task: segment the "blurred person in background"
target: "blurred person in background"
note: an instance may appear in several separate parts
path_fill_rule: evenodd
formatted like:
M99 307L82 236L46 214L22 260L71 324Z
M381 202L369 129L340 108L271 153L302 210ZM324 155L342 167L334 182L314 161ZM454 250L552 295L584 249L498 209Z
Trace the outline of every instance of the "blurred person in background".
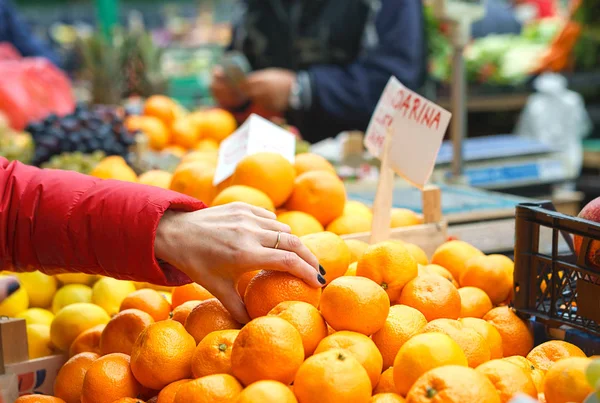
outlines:
M365 130L379 98L390 76L394 76L411 90L420 90L426 75L426 43L422 0L247 0L240 3L244 10L235 25L230 49L242 52L248 60L253 70L246 78L238 90L231 85L220 67L215 70L211 87L215 100L220 106L245 116L252 110L261 110L270 114L284 116L291 125L297 126L305 139L313 143L347 130Z
M31 31L29 27L18 13L13 3L9 0L0 0L0 44L7 43L11 44L23 57L43 57L48 59L57 66L59 65L59 58L52 50L49 45L45 43L34 35Z

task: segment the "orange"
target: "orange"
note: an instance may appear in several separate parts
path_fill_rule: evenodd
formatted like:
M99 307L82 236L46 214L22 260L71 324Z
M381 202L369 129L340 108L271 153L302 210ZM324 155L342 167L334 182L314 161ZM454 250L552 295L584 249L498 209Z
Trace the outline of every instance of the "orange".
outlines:
M537 399L538 393L534 383L531 377L524 369L520 368L509 362L501 359L496 359L482 364L476 368L478 372L486 376L492 383L496 389L500 397L502 403L507 403L517 394L524 394Z
M431 263L439 265L450 271L454 279L459 280L465 268L466 262L470 259L477 256L483 256L482 252L473 246L463 241L457 240L453 240L443 244L437 248L432 257Z
M190 162L178 168L174 173L170 187L170 189L198 199L208 205L210 205L217 194L217 190L213 185L213 179L215 171L215 167L205 162Z
M505 301L510 295L513 285L513 276L514 264L509 258L503 255L490 255L488 256L479 256L471 259L465 263L465 269L459 279L460 286L471 286L480 288L487 293L494 305L497 305Z
M204 376L222 373L232 374L231 365L231 352L233 344L240 330L231 329L227 330L215 331L208 334L198 345L195 350L192 358L191 367L194 378L199 378Z
M424 327L423 332L438 332L446 334L454 340L464 351L470 367L475 368L479 365L490 360L491 354L490 348L485 338L476 331L471 328L463 326L460 321L448 319L437 319L430 322Z
M481 318L493 308L491 300L484 291L476 287L470 287L469 286L458 289L461 300L461 304L460 317L462 318L466 317Z
M337 331L348 330L368 335L375 333L383 327L387 318L390 307L389 298L385 292L378 284L367 278L356 276L339 277L330 283L324 290L321 299L321 312L329 325Z
M272 200L275 207L279 207L285 203L292 193L294 186L295 173L293 165L280 154L268 152L261 152L244 157L237 166L232 178L232 185L245 185L262 191Z
M405 396L413 385L422 375L435 368L443 366L452 365L467 366L467 359L463 351L459 345L447 335L440 333L424 333L413 337L403 344L395 358L394 365L394 383L399 394Z
M472 369L460 366L449 365L436 368L426 373L416 381L414 385L406 397L406 403L461 403L466 402L489 403L500 403L500 399L493 385L487 377Z
M572 357L557 361L552 365L546 374L544 384L544 393L547 403L561 403L574 402L581 403L593 390L592 386L587 382L585 374L587 368L591 361L590 359L581 357Z
M158 395L157 403L173 403L176 395L179 390L181 386L192 380L193 379L181 379L183 380L176 381L171 383L162 389Z
M373 395L370 401L370 403L405 403L405 399L399 395L395 393L381 393L379 394Z
M274 213L275 208L270 198L263 192L257 189L248 186L236 185L227 188L223 190L216 196L212 202L212 206L216 206L223 205L235 202L243 202L254 206L263 208Z
M382 329L372 335L372 339L382 355L383 359L383 368L388 368L393 366L394 360L401 346L408 340L415 335L421 332L421 331L427 323L425 316L417 310L411 307L403 305L395 305L390 308L388 316Z
M163 153L168 153L180 158L184 157L187 152L187 149L179 145L173 144L172 144L165 147L160 151Z
M362 257L358 260L357 275L371 279L385 290L391 301L396 301L400 296L403 289L407 283L417 277L418 273L418 267L416 262L408 250L401 244L397 242L382 242L368 247Z
M131 367L135 376L142 385L148 388L158 390L175 381L191 377L191 359L196 346L194 338L187 333L182 325L175 321L166 320L152 324L145 329L140 335L133 346L131 358Z
M153 318L147 313L137 309L127 309L118 313L109 321L101 335L100 342L100 350L102 355L113 353L121 353L131 355L133 346L137 339L144 329L154 322Z
M131 130L139 130L147 136L150 148L156 150L162 150L167 146L170 140L170 134L168 126L158 118L153 116L144 116L134 121L130 122Z
M174 288L172 294L172 306L174 309L176 308L185 302L195 300L201 301L209 299L214 297L210 292L200 285L196 283L189 283L189 284L177 287Z
M27 395L19 397L14 403L66 403L61 399L56 397L39 395L37 393L32 395Z
M302 211L315 217L322 225L326 226L338 217L342 216L346 199L346 192L343 182L335 175L331 173L322 171L311 171L300 175L295 180L293 186L293 191L286 204L287 209L293 211Z
M349 402L358 403L369 403L371 396L372 385L367 372L353 355L341 349L333 349L310 357L300 366L294 381L294 391L299 403L310 403L314 402L329 403Z
M394 382L394 372L393 367L388 367L381 375L379 381L377 385L373 390L373 394L390 393L396 393L396 388Z
M430 264L426 265L419 265L419 274L436 274L440 275L450 281L457 288L459 288L458 282L454 278L450 272L445 268L441 266L434 264Z
M261 270L256 270L254 271L246 272L241 275L238 280L237 284L237 288L239 295L243 298L244 295L248 285L250 282Z
M279 382L270 380L264 380L253 383L241 392L236 403L297 403L297 400L294 394L289 387Z
M251 318L255 318L266 315L281 302L288 301L304 301L318 308L321 295L321 289L311 287L302 280L288 273L276 271L264 270L252 278L245 292L244 299L248 313Z
M427 265L429 264L429 260L424 250L417 245L412 243L403 243L403 245L408 251L417 263L417 264L422 265Z
M476 318L461 318L459 320L463 326L474 330L482 336L486 341L490 350L490 359L496 359L503 357L502 339L500 334L494 326L482 319Z
M176 169L177 170L185 165L185 164L195 162L204 162L208 164L216 167L218 160L218 153L207 151L192 151L182 157L181 161L179 165Z
M169 189L172 178L172 174L168 172L160 170L150 170L140 175L138 179L139 183L147 185L154 186L165 189Z
M328 336L327 325L323 317L316 307L308 303L299 301L285 301L280 303L267 314L279 317L287 321L297 329L301 336L304 349L305 357L311 356L321 341Z
M320 222L318 221L312 216L306 213L298 211L287 211L277 215L277 220L290 226L291 230L291 234L295 235L299 237L324 231L324 229Z
M483 318L494 326L498 331L502 337L503 353L505 357L516 355L525 356L532 350L534 342L533 335L526 323L515 314L511 308L505 306L495 308L488 312Z
M77 354L85 352L90 352L100 354L100 348L99 344L101 335L106 325L102 324L93 327L81 333L73 342L70 347L69 352L70 358Z
M121 311L128 309L138 309L147 313L156 321L159 321L168 319L171 310L171 306L164 297L155 290L146 288L138 290L128 295L122 302L120 308Z
M522 356L511 356L502 359L513 364L524 370L528 374L530 375L537 389L538 393L543 393L544 372L537 368L528 360Z
M534 366L545 372L556 362L562 359L572 357L587 357L585 353L578 347L570 343L559 340L552 340L541 344L532 349L526 357L530 361L532 362Z
M176 120L173 122L171 132L171 141L175 144L185 149L189 149L194 147L199 140L200 134L198 128L194 123L192 119L184 117Z
M59 398L63 399L67 403L80 403L85 374L94 361L100 357L97 353L85 352L73 356L61 367L56 377L54 385L54 395Z
M211 298L200 303L191 311L186 320L185 325L185 329L190 335L194 337L196 343L200 343L208 334L214 331L220 330L237 329L241 329L241 324L234 320L229 312L217 298Z
M354 262L349 265L348 269L344 274L344 276L356 276L357 274L356 275L357 270L358 262Z
M338 174L332 164L323 157L319 155L311 153L302 153L295 156L294 168L297 176L310 171L325 171L329 172L333 174Z
M184 325L187 318L191 312L196 306L202 302L198 300L190 300L192 301L187 301L177 307L172 311L171 315L171 319L176 321Z
M350 250L344 241L337 235L330 232L321 232L318 233L302 236L301 241L317 258L320 264L326 271L325 277L328 283L344 274L348 268L351 258Z
M121 398L114 401L113 403L145 403L141 400L136 398L126 397L125 398Z
M218 151L219 147L219 143L212 139L201 139L196 145L193 150L200 151Z
M304 359L304 350L300 333L288 322L281 318L273 316L267 316L252 320L240 331L234 343L231 357L233 374L245 385L261 380L276 380L288 385L292 382L297 371Z
M362 257L369 245L365 242L358 240L349 239L351 240L344 240L350 251L351 255L351 262L353 263L358 261Z
M459 317L461 310L461 299L457 289L446 279L436 274L424 274L415 278L406 285L403 290L398 301L401 304L407 305L419 310L425 316L428 321L441 318L456 319Z
M175 396L174 403L236 403L239 396L243 388L240 384L233 376L226 374L215 374L187 382L180 387Z
M347 331L340 331L328 336L321 341L315 351L315 355L329 350L341 349L349 353L358 360L360 364L364 367L371 381L372 389L378 384L382 372L383 364L382 356L374 342L368 337L359 333Z
M235 117L227 111L223 109L216 108L211 110L203 111L198 114L194 114L195 121L199 128L201 137L211 139L219 143L233 133L237 128L237 123Z
M178 106L175 101L174 101L168 97L161 95L153 95L147 99L144 105L143 114L146 116L153 116L161 120L165 125L170 126L177 116L177 112Z
M370 232L372 225L372 218L356 215L342 215L331 222L327 225L326 230L330 232L334 233L338 235L343 235L359 233L363 233Z
M112 353L96 359L88 368L83 383L81 399L81 403L111 403L120 398L125 397L137 397L141 390L141 386L132 373L130 365L130 356L119 353Z
M423 220L414 212L408 209L400 208L393 208L391 214L391 227L394 228L410 226L422 224Z

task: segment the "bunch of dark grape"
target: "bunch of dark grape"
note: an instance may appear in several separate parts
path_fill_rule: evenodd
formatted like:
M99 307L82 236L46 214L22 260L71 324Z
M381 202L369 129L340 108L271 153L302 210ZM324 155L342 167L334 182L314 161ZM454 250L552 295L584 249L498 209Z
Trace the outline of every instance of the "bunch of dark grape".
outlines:
M52 156L49 161L41 164L41 168L57 169L74 171L86 174L89 174L96 166L100 161L106 157L105 153L99 150L90 154L86 154L77 151L75 152L64 153Z
M101 106L89 107L84 104L79 104L73 113L63 117L52 114L42 121L33 123L28 126L27 130L33 137L36 146L33 164L39 166L55 155L77 152L83 154L88 154L101 150L106 155L118 155L128 160L129 154L129 148L135 143L134 134L127 129L124 124L125 115L113 107Z

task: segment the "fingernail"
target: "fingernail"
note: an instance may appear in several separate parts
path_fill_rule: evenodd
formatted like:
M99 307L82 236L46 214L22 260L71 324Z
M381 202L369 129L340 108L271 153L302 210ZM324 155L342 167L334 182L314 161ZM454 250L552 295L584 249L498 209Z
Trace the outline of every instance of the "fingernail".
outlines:
M326 271L323 267L323 266L319 264L319 270L320 274L324 276L325 274L326 276Z
M10 283L7 288L7 296L9 296L19 290L20 286L20 284L19 283L15 281Z
M326 281L324 277L320 274L318 274L317 276L318 282L322 284L326 284Z

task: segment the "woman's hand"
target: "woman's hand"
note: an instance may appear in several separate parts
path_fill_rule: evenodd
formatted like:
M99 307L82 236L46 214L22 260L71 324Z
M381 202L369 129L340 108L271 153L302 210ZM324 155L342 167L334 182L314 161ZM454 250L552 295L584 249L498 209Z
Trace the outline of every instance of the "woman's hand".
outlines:
M313 287L322 287L325 281L319 272L319 264L317 259L301 241L298 237L290 235L290 227L275 220L276 216L267 210L242 203L234 203L189 213L168 211L159 223L155 244L155 252L157 257L166 261L179 269L218 298L239 322L246 323L249 319L243 302L237 291L237 282L242 274L246 272L261 269L285 271L300 278ZM275 248L279 236L279 246Z
M17 278L12 276L8 276L0 278L0 303L18 290L19 290L20 286Z
M221 107L228 109L234 109L238 108L248 101L248 98L239 90L230 85L230 84L226 77L222 67L218 66L213 70L213 75L210 87L211 93L217 104Z

